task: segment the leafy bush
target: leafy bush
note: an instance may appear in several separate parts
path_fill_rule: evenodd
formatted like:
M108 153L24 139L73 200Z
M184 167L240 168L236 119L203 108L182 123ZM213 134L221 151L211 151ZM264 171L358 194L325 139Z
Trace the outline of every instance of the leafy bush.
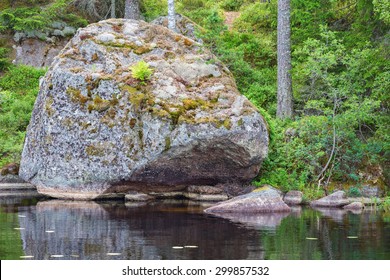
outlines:
M229 11L236 11L240 8L244 1L242 0L225 0L221 3L221 7L226 10Z
M354 186L353 186L349 188L348 192L348 196L351 197L360 197L361 195L360 189L358 187Z
M10 60L8 57L9 49L7 48L0 47L0 72L5 70L11 65Z
M26 129L28 125L35 100L38 92L39 84L39 78L46 72L44 70L26 66L19 66L17 67L11 67L9 71L0 80L0 167L11 162L18 162L20 159Z
M139 80L143 82L146 80L150 79L151 75L152 75L153 71L145 61L142 60L130 67L130 69L132 72L132 77Z

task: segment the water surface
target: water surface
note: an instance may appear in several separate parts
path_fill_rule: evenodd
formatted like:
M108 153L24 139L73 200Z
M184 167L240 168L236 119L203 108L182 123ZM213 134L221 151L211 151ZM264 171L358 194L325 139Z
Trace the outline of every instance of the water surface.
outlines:
M254 215L227 215L220 217L204 214L203 210L207 205L199 204L189 201L159 201L147 204L116 202L85 202L54 200L3 199L0 202L0 259L123 259L195 259L386 259L390 259L390 218L378 211L368 209L360 213L353 213L342 210L295 208L291 213Z

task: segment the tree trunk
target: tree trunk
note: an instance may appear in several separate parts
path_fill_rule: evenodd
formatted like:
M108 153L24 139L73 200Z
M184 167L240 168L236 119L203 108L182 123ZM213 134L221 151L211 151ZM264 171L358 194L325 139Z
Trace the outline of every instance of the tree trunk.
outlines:
M139 0L125 0L125 14L124 18L129 19L136 19L136 20L140 19L140 13L139 4Z
M174 0L168 0L168 28L172 30L176 30L176 26L175 11Z
M278 71L277 78L277 117L284 119L292 117L293 110L292 97L291 65L291 56L290 37L291 33L290 26L290 0L278 0L278 14L277 37L277 67Z
M111 18L115 18L116 16L115 12L116 10L116 0L111 0Z

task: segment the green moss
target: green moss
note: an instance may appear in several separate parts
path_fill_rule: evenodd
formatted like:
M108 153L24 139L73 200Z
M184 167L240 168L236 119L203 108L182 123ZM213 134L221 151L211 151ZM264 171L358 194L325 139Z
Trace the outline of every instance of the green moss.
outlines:
M89 157L90 156L101 157L105 155L106 149L107 148L103 145L97 145L99 146L92 145L90 145L86 147L85 151Z
M237 123L239 125L237 126L242 126L244 123L242 118L240 118Z
M171 139L168 135L166 138L165 136L165 144L164 151L166 151L170 149L171 147Z
M138 121L134 118L132 118L129 123L130 127L133 129L135 126L137 122Z
M95 96L93 100L93 102L88 104L88 108L90 111L95 110L99 112L102 112L108 109L108 107L109 109L111 104L109 100L102 99L100 96Z
M84 96L81 92L81 90L72 87L68 87L66 91L67 94L69 95L72 102L77 103L82 106L83 106L91 99L87 96Z
M226 129L230 130L232 126L232 122L231 122L230 118L226 118L223 123L223 125Z
M141 104L143 103L145 98L145 94L141 93L137 94L132 94L129 96L129 100L132 105L137 109L141 108Z
M45 103L45 111L47 112L48 116L52 116L54 113L54 109L52 107L52 103L53 105L54 101L53 97L49 96L51 97L48 97Z
M141 128L138 132L139 142L139 146L142 151L144 147L143 139L144 135L143 136L143 131Z

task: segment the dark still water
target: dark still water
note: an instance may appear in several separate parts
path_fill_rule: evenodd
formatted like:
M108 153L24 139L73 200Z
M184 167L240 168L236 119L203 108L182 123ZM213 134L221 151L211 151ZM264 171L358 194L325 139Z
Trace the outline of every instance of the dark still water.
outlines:
M2 199L0 203L0 259L171 259L363 259L390 259L390 217L379 211L367 210L359 214L355 214L341 210L313 210L309 208L296 208L289 214L247 215L233 215L223 218L202 214L205 206L188 201L159 201L147 204L108 202L99 203L52 200L39 201L28 199Z

